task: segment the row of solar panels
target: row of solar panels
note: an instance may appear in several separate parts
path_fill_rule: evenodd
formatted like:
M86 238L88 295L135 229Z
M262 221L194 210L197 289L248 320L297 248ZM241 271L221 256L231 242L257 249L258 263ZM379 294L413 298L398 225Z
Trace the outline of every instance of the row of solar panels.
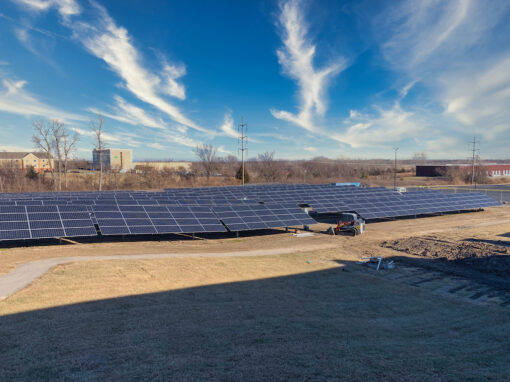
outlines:
M68 192L42 192L20 193L1 193L0 198L20 198L47 197L54 198L56 194L59 197L91 197L89 196L110 198L113 197L136 196L162 194L177 192L184 193L214 193L235 192L235 190L258 191L269 191L311 189L346 190L357 188L352 186L334 186L327 184L318 185L298 184L261 184L251 185L243 186L232 186L210 187L184 188L170 188L163 191L146 191L140 190L136 191L126 190L90 191ZM366 189L377 189L375 187Z
M7 200L19 200L53 199L57 198L62 199L68 198L77 199L115 199L142 198L144 197L151 198L177 196L184 197L189 194L192 198L202 195L213 197L237 197L250 194L253 195L265 195L282 193L287 194L303 195L303 192L307 192L311 190L320 195L324 194L331 195L331 193L341 193L339 194L366 192L389 191L388 189L377 187L371 188L341 187L326 185L319 185L315 186L305 185L304 187L294 188L283 188L263 189L253 186L244 188L240 187L214 187L207 189L170 189L164 192L142 191L84 192L34 193L0 194L0 199Z
M131 204L137 204L148 203L157 204L154 200L162 204L173 202L184 204L214 204L239 203L245 200L251 200L259 202L280 202L295 201L299 203L328 200L332 198L337 199L347 199L360 197L364 196L369 197L376 197L398 195L398 193L385 189L381 190L374 190L369 193L363 191L352 193L316 193L312 192L308 193L272 193L234 196L218 195L171 195L158 193L154 193L150 195L114 197L106 198L79 198L67 196L53 195L53 198L43 197L1 199L0 204L5 205L30 205L59 204L59 202L66 202L72 204L106 204L110 203Z
M220 207L190 206L169 205L165 206L126 206L113 205L79 206L0 206L0 240L35 239L61 237L92 236L98 235L94 225L97 224L102 235L151 234L215 232L251 230L313 224L316 222L299 208L293 205L244 205Z
M500 204L481 193L454 194L442 194L437 191L421 191L401 194L381 187L368 188L342 187L327 185L260 185L245 187L217 187L194 189L171 189L164 192L99 192L24 194L1 194L0 207L0 239L56 237L96 234L92 223L97 224L102 234L127 234L225 231L225 226L232 231L281 227L316 223L308 216L297 205L307 205L314 211L320 213L356 212L366 219L386 218L475 209ZM91 221L86 222L85 215Z
M332 201L319 204L314 206L313 210L318 213L327 213L331 211L352 211L356 212L366 219L374 219L423 215L428 214L479 209L485 207L497 206L501 204L483 194L466 193L468 194L439 195L432 198L419 198L414 195L410 197L400 197L380 199L360 199L347 202L338 202Z

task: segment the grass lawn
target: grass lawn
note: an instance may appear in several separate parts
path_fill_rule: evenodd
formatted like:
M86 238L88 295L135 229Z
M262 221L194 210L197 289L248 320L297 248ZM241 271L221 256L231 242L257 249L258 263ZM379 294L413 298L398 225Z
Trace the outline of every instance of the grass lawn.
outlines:
M274 380L429 381L506 380L510 373L510 314L508 310L482 307L445 299L418 289L351 271L346 271L334 260L336 255L330 251L322 253L239 258L209 258L151 260L93 261L60 266L24 290L0 303L0 380L166 380L240 380L263 381Z

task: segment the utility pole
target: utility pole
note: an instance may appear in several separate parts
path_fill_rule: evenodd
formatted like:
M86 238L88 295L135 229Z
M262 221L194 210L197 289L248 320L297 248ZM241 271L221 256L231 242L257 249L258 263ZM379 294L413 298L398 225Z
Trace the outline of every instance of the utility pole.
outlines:
M394 150L394 153L394 172L394 190L396 190L397 168L397 151L400 149L397 147L392 149Z
M248 142L246 134L247 130L247 125L244 121L244 117L242 117L241 120L241 124L238 125L238 131L240 135L239 134L238 141L238 145L241 147L237 149L241 152L242 180L242 184L244 187L245 181L245 151L247 150L247 146L246 148Z
M478 149L476 147L477 142L478 144L480 143L476 141L476 137L475 135L472 142L470 142L472 145L472 150L471 148L472 154L472 171L471 184L474 184L475 180L475 154Z

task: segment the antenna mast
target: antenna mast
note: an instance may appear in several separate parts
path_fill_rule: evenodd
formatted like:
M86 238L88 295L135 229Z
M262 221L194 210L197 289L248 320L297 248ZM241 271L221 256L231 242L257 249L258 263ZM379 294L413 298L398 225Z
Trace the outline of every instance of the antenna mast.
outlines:
M397 151L400 149L397 147L393 148L393 149L395 153L394 166L394 190L396 190L397 182Z
M242 178L241 176L242 182L243 187L245 183L245 152L247 149L246 145L247 147L248 140L246 135L247 129L247 125L244 121L244 117L242 117L241 120L241 124L238 125L238 133L239 131L238 143L241 147L237 149L241 151L241 158Z
M472 142L470 142L472 145L472 150L471 148L472 154L472 171L471 184L474 184L475 178L475 154L479 149L476 148L477 142L479 145L479 142L476 141L476 137L475 135Z

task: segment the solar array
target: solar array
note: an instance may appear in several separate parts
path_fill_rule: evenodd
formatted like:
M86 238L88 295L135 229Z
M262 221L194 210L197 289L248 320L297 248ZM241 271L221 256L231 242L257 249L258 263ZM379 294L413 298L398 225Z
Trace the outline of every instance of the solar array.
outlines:
M226 232L225 228L214 214L209 207L193 206L156 206L150 205L146 206L134 205L130 206L122 205L96 205L91 207L92 212L97 220L97 223L103 235L147 234L184 233L213 232Z
M383 197L373 200L365 198L359 198L341 205L336 205L334 208L342 209L348 211L354 211L360 214L363 218L368 219L394 218L399 217L424 215L429 214L478 209L484 207L501 205L500 203L487 197L486 195L478 193L472 193L447 195L436 192L419 191Z
M86 207L80 206L0 206L0 240L29 239L34 239L58 237L93 236L97 234Z
M213 211L224 224L232 231L239 231L283 227L290 227L300 225L316 224L316 221L310 217L300 208L294 205L272 204L255 204L253 205L244 205L218 206L212 207Z
M311 215L327 213L356 212L366 219L390 218L480 209L501 204L481 193L444 194L436 190L426 190L401 193L382 187L367 187L296 184L270 184L260 185L169 189L157 192L141 191L122 191L0 194L0 240L82 236L105 235L125 235L240 231L315 224L315 220L302 209L311 210Z

